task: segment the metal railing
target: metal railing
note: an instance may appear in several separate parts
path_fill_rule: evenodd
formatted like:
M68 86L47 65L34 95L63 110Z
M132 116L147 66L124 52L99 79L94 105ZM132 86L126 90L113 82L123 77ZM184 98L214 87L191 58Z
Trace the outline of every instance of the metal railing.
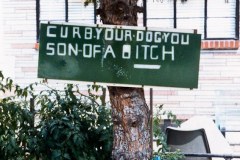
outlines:
M204 153L181 153L186 157L215 157L224 158L226 160L230 160L234 158L240 158L240 155L238 154L218 154Z
M213 157L217 158L216 157L220 158L224 158L226 160L231 160L235 158L240 158L240 154L219 154L203 153L179 153L182 154L186 157L209 157L213 158ZM170 152L166 152L166 154L170 154Z

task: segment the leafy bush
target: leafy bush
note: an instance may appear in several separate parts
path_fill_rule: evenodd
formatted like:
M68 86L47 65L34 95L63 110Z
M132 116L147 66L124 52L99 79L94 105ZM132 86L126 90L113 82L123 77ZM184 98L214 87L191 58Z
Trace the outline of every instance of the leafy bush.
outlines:
M55 159L59 160L63 159L92 160L100 159L103 160L111 158L112 140L112 125L110 115L110 109L103 105L98 104L99 96L92 94L92 91L97 91L102 88L98 86L89 86L89 95L87 96L82 94L79 90L78 85L67 84L62 91L53 89L43 83L37 84L31 84L23 89L17 85L13 86L13 81L7 77L6 81L0 71L0 91L4 92L7 90L14 90L16 96L8 97L0 100L0 156L2 160L21 159ZM34 87L37 85L45 85L48 89L42 91L38 94L35 94ZM33 106L29 103L35 101L35 108L39 108L39 110L32 110ZM34 99L28 100L29 96ZM34 119L39 121L34 123Z
M38 102L41 106L40 112L39 116L41 120L40 127L41 125L41 134L43 137L43 145L46 145L44 152L46 154L42 157L46 158L51 156L54 159L78 159L82 160L109 159L111 153L112 141L112 128L110 116L110 110L104 106L97 103L96 100L99 97L92 94L88 94L91 96L86 96L80 93L79 89L77 85L68 84L63 92L55 90L45 91L48 94L44 94ZM98 87L94 86L92 88L98 90ZM53 99L49 99L49 97L54 97ZM48 148L52 148L50 152ZM73 89L77 89L74 92Z
M78 85L66 84L63 90L57 90L50 87L45 83L35 83L23 88L17 85L13 85L13 81L8 78L5 80L0 70L0 92L14 91L15 95L6 98L0 99L0 154L1 160L31 160L35 159L50 160L107 160L111 159L111 155L113 136L113 132L110 109L104 105L99 103L101 97L92 93L96 92L103 87L97 86L88 86L88 96L81 93ZM175 115L170 112L162 112L162 106L159 106L159 111L155 114L153 119L154 123L154 136L158 138L157 143L159 150L154 153L154 157L157 156L164 160L173 160L184 157L178 152L166 153L170 151L166 144L166 139L164 133L159 126L161 119L161 115L167 114L168 118L172 118L173 122L180 124ZM46 89L37 94L34 88L39 85L45 86Z

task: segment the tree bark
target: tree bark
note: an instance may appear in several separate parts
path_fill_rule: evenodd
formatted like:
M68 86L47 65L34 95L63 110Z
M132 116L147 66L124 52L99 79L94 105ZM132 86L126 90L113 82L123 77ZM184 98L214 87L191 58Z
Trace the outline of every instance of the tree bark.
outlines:
M139 12L143 12L143 8L138 6L137 5L137 0L100 0L100 6L96 13L99 15L100 15L101 20L103 23L104 24L123 25L132 26L137 26L137 13Z
M114 138L112 154L112 160L150 160L151 156L149 120L150 115L148 106L147 106L145 101L143 88L112 87L108 87L110 94L110 98L112 105L112 117L114 125ZM137 26L137 12L143 12L143 8L138 6L137 5L137 0L99 0L100 4L99 8L96 13L100 15L101 20L103 24L122 25L133 26Z
M144 96L144 92L142 88L115 87L108 87L110 95L110 99L112 106L112 118L114 125L114 137L112 155L112 160L148 160L151 158L150 137L149 122L150 118L149 109L146 104Z

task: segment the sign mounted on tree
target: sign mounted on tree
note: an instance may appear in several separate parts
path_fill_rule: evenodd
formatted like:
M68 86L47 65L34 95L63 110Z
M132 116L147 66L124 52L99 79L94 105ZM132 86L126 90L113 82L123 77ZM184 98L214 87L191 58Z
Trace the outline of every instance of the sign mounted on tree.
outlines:
M190 88L198 88L198 77L201 39L201 34L171 32L156 30L156 28L152 30L142 30L138 27L131 27L123 29L112 26L106 26L102 27L94 26L86 26L66 24L41 24L38 76L40 78L84 81L99 82L143 85L160 86Z

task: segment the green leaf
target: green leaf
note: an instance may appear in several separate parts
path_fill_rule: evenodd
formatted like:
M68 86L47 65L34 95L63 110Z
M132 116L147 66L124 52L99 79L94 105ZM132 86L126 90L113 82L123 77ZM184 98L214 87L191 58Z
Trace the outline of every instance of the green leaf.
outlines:
M53 136L54 140L58 140L60 133L59 129L55 129L54 133L53 131L54 135Z
M103 129L103 128L106 126L102 125L98 127L96 131L98 133L100 133Z
M1 90L3 91L4 94L5 92L5 88L4 90L1 86Z
M28 95L28 93L25 89L22 94L22 96L26 98Z
M64 153L64 158L71 160L71 159L68 153Z
M43 129L42 132L43 137L46 138L47 138L47 130L45 129Z
M88 160L96 160L96 158L94 157L90 157L90 159Z
M0 77L3 81L4 77L2 71L0 71Z
M99 141L103 141L109 139L109 134L104 134L100 137Z
M62 120L68 121L70 120L66 117L63 117Z
M73 142L76 143L76 142L78 138L79 137L75 134L73 137Z
M15 138L14 137L10 137L10 142L13 148L17 148Z
M61 150L54 150L52 156L51 155L51 160L56 160L54 159L58 160L56 159L61 156Z

